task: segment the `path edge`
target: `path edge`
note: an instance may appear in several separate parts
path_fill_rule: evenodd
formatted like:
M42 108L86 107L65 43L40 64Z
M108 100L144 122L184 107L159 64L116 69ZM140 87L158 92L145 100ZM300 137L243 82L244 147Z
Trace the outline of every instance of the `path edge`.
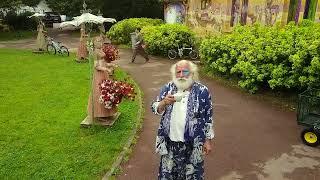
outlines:
M137 137L138 132L142 127L144 111L144 105L142 100L144 95L140 87L136 81L131 77L131 79L133 79L135 84L137 88L137 100L139 105L140 105L137 117L136 116L137 122L137 123L135 127L133 129L131 133L131 135L125 146L124 146L122 151L116 159L114 163L112 165L109 171L103 176L102 180L107 180L113 175L116 170L121 164L123 161L125 156L130 152L131 148L133 148L132 145L135 144L134 141L135 137Z

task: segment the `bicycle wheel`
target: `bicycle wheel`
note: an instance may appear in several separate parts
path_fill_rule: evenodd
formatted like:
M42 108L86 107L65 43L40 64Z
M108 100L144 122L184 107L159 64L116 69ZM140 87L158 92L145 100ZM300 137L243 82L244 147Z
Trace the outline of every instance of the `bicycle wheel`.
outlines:
M172 49L168 51L168 58L172 60L176 58L177 56L177 52L174 50Z
M193 60L197 59L198 57L198 52L194 50L191 50L189 54L189 57Z
M47 52L50 54L56 54L56 49L52 44L48 44L47 47Z
M67 47L63 46L60 47L60 52L62 56L69 56L69 52Z

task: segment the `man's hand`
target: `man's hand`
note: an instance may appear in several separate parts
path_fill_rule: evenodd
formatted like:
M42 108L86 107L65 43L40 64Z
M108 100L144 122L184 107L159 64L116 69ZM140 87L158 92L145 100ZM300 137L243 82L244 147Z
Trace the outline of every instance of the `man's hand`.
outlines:
M203 152L206 156L207 155L212 151L212 148L210 140L206 139L206 140L203 147Z
M173 95L169 94L162 100L165 104L165 105L169 105L174 103L175 102L174 97Z
M160 102L160 104L158 106L158 112L161 113L163 112L166 106L174 103L175 102L174 97L173 95L169 94Z

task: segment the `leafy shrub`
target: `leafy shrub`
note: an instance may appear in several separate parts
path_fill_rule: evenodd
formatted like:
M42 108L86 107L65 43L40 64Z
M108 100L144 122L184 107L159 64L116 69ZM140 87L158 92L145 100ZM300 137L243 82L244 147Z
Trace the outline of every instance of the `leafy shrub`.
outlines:
M141 28L148 26L159 25L163 23L163 20L159 19L143 18L131 18L129 19L125 19L114 24L107 33L108 38L110 38L111 39L113 43L120 44L130 44L131 42L131 38L130 33L134 32L136 28L140 27Z
M26 12L19 14L17 14L13 11L9 11L11 12L8 12L4 19L4 24L6 24L11 28L9 29L16 30L36 30L37 24L36 20L33 18L29 18L27 17L33 14L30 12Z
M248 90L254 92L263 87L268 87L272 89L304 89L307 87L314 87L319 86L320 82L320 25L308 20L303 20L299 26L294 25L294 23L290 23L283 28L279 26L268 27L257 24L250 26L239 26L235 28L234 32L228 35L224 35L207 38L201 43L200 50L200 56L209 71L229 76L234 76L238 78L239 86Z
M195 35L187 26L179 24L162 24L164 25L154 26L148 26L142 29L144 40L147 45L147 51L152 54L157 55L166 55L169 49L176 48L179 46L190 46L195 44Z

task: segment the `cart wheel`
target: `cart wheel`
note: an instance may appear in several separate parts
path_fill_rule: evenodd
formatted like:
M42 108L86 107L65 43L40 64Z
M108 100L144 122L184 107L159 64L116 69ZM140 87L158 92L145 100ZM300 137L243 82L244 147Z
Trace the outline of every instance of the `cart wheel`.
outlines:
M47 47L47 52L50 54L56 54L56 49L52 44L48 44Z
M173 60L174 59L177 57L177 52L174 50L172 49L168 51L168 55L169 59Z
M69 52L67 47L63 46L61 46L60 53L61 51L62 56L69 56Z
M320 138L318 133L313 130L315 129L309 128L311 129L306 129L302 131L301 136L302 140L304 143L305 144L312 147L315 147L320 144L319 143Z
M189 54L189 56L192 60L196 60L198 58L198 54L197 51L193 50L191 50Z

